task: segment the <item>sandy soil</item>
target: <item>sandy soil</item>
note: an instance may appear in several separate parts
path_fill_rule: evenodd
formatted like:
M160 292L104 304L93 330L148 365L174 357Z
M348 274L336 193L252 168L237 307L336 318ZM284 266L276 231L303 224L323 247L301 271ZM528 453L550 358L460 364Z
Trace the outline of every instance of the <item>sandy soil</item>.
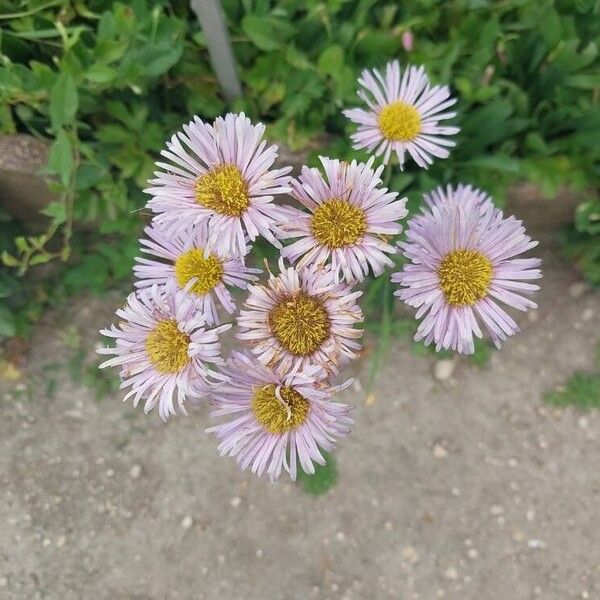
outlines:
M545 406L542 395L563 383L576 370L591 370L600 336L600 295L579 284L576 273L558 259L548 233L542 248L545 276L539 311L521 319L524 330L482 369L461 358L449 380L437 381L433 375L436 357L415 355L407 341L398 340L378 377L373 403L358 386L345 392L344 400L356 405L356 429L338 451L340 482L325 496L312 498L287 481L273 485L238 471L234 462L217 457L215 440L203 433L208 412L202 407L190 418L174 418L167 426L113 397L97 402L91 389L54 364L72 360L75 328L89 357L98 341L96 330L107 322L122 299L117 293L103 299L84 298L58 314L48 315L37 331L24 379L14 383L0 382L0 598L5 599L294 599L424 599L496 600L600 598L600 415ZM540 206L524 204L520 208L536 229ZM359 382L367 376L368 360L355 369Z

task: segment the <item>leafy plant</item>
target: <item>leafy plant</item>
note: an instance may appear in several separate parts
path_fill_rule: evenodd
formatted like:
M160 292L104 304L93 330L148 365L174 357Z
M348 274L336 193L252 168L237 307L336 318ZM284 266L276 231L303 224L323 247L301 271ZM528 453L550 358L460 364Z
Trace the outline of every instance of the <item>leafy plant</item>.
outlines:
M315 464L315 473L311 475L306 473L301 469L298 470L297 479L303 490L308 494L316 496L322 495L326 493L336 484L338 476L337 465L334 456L330 454L324 453L326 461L325 465L321 465Z
M545 400L549 403L560 407L573 406L582 409L600 408L600 348L597 355L597 368L595 372L589 373L576 372L566 383L563 387L546 395Z
M554 195L562 184L581 188L595 185L600 174L600 133L598 43L600 24L598 4L593 0L508 0L501 2L462 0L446 3L419 0L409 3L374 0L322 2L318 0L223 0L244 94L228 105L221 97L208 58L205 38L186 0L116 2L109 0L0 0L0 132L31 134L50 141L47 173L60 200L45 206L46 230L33 232L3 213L0 249L4 265L0 272L0 335L24 335L45 304L85 288L98 293L129 275L136 239L149 216L143 213L145 185L164 140L194 113L207 120L227 110L245 110L252 119L266 121L270 136L315 161L316 149L344 158L366 157L349 146L351 127L341 110L356 103L356 80L361 68L380 65L393 58L426 66L435 80L452 84L459 99L458 118L462 131L450 160L438 161L429 172L408 169L393 176L390 186L409 195L411 209L418 208L421 193L443 182L464 180L484 188L502 204L509 183L523 178L538 183L546 194ZM593 198L577 212L576 236L565 237L566 248L592 281L598 282L597 200ZM65 265L44 270L52 279L52 286L22 273L57 258ZM403 48L403 35L413 36L412 50Z

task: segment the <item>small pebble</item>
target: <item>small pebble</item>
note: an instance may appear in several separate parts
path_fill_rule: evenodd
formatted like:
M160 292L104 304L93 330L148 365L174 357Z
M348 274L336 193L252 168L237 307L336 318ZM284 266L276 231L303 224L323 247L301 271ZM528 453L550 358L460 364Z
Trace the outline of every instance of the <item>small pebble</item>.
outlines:
M579 281L569 285L568 292L571 297L575 299L582 297L590 288L589 284L583 281Z
M191 515L187 515L182 519L181 523L181 527L185 530L190 530L193 525L193 519Z
M470 548L467 553L469 557L470 558L474 560L478 558L479 554L477 550L474 548Z
M257 549L256 552L256 556L257 558L261 558L263 555L263 550L261 549Z
M66 537L63 535L62 535L58 537L55 543L57 548L61 548L65 545L66 541Z
M534 549L544 549L546 546L545 542L541 540L535 539L530 539L532 540L528 540L527 544L529 548Z
M490 513L495 516L496 516L500 515L504 513L504 509L501 505L495 504L490 507Z
M451 580L456 580L458 577L458 573L457 569L453 567L450 567L445 571L444 576L447 578Z
M434 457L437 458L445 458L448 456L448 452L443 446L439 444L435 444L432 451Z
M594 315L594 311L590 308L583 310L582 316L582 320L585 321L589 321L593 319Z
M6 587L8 583L8 581L6 577L1 577L0 580L0 587Z
M585 429L587 428L589 424L589 420L587 417L583 416L581 416L577 421L578 426L583 429Z
M419 554L413 546L407 546L402 549L401 553L402 559L411 564L416 564L419 560Z
M343 531L339 531L336 535L336 539L339 541L344 541L346 538L345 534Z
M225 564L226 560L224 555L221 554L217 556L217 559L220 566L221 564L221 566Z
M142 473L142 469L141 465L137 464L134 464L131 468L129 472L130 477L133 479L138 479Z
M241 502L241 498L239 496L235 496L237 497L233 497L230 501L230 504L232 508L236 508L240 506Z
M439 381L444 381L450 378L453 373L455 368L455 364L454 360L450 359L441 359L435 363L434 368L434 377Z

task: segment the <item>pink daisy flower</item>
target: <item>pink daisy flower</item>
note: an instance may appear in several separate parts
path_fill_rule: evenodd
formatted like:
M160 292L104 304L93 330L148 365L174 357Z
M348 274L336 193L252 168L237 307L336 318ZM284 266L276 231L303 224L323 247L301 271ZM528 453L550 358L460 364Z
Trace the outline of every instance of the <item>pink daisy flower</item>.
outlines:
M145 401L144 411L149 412L158 403L159 416L166 421L169 416L176 414L176 404L181 413L186 414L185 402L189 398L194 400L207 391L210 383L208 376L217 374L208 367L207 363L222 364L218 336L232 325L225 325L209 330L205 329L204 318L189 295L171 285L167 287L154 286L129 295L126 306L115 313L121 320L118 326L113 325L108 329L101 330L101 335L116 339L116 346L99 349L100 354L115 355L102 363L99 368L120 366L121 388L131 388L123 400L132 398L135 407L143 397Z
M363 314L355 301L363 292L353 292L351 286L338 282L333 271L328 267L313 266L298 270L292 267L286 268L280 259L280 276L270 275L266 285L249 285L249 298L245 302L246 310L241 310L237 321L239 328L238 338L248 343L254 353L262 363L271 367L278 365L283 372L295 371L313 364L321 365L326 371L336 373L341 365L357 356L360 345L356 340L362 336L362 330L355 329L353 325L363 320Z
M427 199L429 207L410 221L405 242L400 245L408 262L402 271L393 275L391 280L403 286L396 293L406 304L418 308L416 319L423 317L414 340L424 339L426 345L434 341L437 349L452 349L462 353L472 353L474 349L474 336L482 337L479 321L483 323L496 346L520 329L517 324L500 304L524 311L538 306L528 297L540 287L526 281L541 278L539 258L515 258L538 244L525 234L521 221L511 217L505 218L500 210L493 207L488 197L478 190L459 186L460 192L450 190L445 194L441 187Z
M234 352L222 370L225 380L223 384L211 392L212 417L226 417L227 421L206 430L215 433L220 442L219 454L235 457L242 470L251 466L252 472L261 477L266 471L273 483L285 471L295 481L298 461L306 473L315 473L314 463L326 464L321 450L329 452L334 449L336 440L347 435L353 422L349 415L351 407L330 400L332 395L351 384L350 380L339 386L330 386L324 378L326 374L317 366L309 366L302 370L283 375L262 365L248 354Z
M363 71L357 83L363 88L357 94L367 104L368 109L357 108L345 110L344 114L359 127L352 137L356 149L365 148L369 151L375 151L375 156L383 155L383 163L388 164L392 151L396 153L402 169L407 151L419 167L426 168L433 163L433 157L446 158L450 155L448 149L456 143L446 138L459 132L459 128L439 125L440 121L454 118L455 112L443 112L457 101L451 97L448 86L432 86L423 67L408 66L402 75L398 60L386 64L385 77L376 69Z
M292 196L305 206L310 214L292 207L288 211L288 223L282 226L282 238L301 238L282 250L281 254L300 268L313 264L323 264L331 257L332 268L337 277L343 274L347 282L362 281L371 269L375 276L381 275L385 267L395 264L387 255L396 253L395 247L389 244L385 237L399 234L403 228L397 221L407 215L406 198L396 199L398 194L379 187L383 165L374 172L372 168L373 158L366 163L346 163L320 156L326 178L315 168L303 167L299 180L291 180Z
M266 141L261 141L266 127L262 124L253 125L242 112L217 118L212 126L203 122L197 117L172 137L161 154L171 162L157 162L162 171L155 172L156 178L149 182L153 185L145 191L153 196L148 205L157 215L156 220L176 228L182 223L191 224L205 222L209 227L209 243L222 252L243 255L247 252L247 238L254 240L261 235L280 248L276 238L277 224L284 218L284 212L272 202L275 196L289 192L287 175L292 167L270 170L277 156L277 146L268 146Z
M232 296L226 286L246 289L249 281L257 280L256 274L263 272L259 269L246 268L242 258L232 257L216 248L209 250L209 239L208 224L204 222L182 228L169 236L160 225L154 223L145 229L147 239L139 240L143 251L161 260L137 257L134 272L138 279L135 283L136 287L142 288L157 284L164 284L173 279L179 288L190 294L205 316L206 323L210 325L219 323L215 297L229 314L235 312L236 306Z

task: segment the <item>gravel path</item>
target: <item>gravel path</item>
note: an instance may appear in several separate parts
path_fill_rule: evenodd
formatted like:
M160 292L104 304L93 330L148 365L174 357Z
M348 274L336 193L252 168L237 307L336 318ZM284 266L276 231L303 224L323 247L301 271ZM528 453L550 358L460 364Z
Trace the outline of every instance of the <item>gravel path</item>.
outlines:
M66 369L49 366L77 352L76 330L88 354L98 340L95 330L107 322L121 298L83 299L60 315L49 315L37 330L25 378L16 383L0 382L0 598L5 599L272 599L424 599L496 600L600 598L600 418L597 414L555 409L543 404L542 394L561 385L574 370L591 370L600 336L600 293L585 288L547 245L542 249L545 277L539 312L521 319L524 330L482 369L460 358L436 380L434 356L417 356L404 339L396 342L368 404L359 384L345 393L344 400L356 404L356 429L338 452L340 481L327 495L315 499L284 480L275 486L238 471L232 460L218 459L215 440L203 434L207 413L203 407L191 418L175 418L166 426L114 398L95 401L91 388L71 379ZM359 382L367 377L367 359L356 370Z

